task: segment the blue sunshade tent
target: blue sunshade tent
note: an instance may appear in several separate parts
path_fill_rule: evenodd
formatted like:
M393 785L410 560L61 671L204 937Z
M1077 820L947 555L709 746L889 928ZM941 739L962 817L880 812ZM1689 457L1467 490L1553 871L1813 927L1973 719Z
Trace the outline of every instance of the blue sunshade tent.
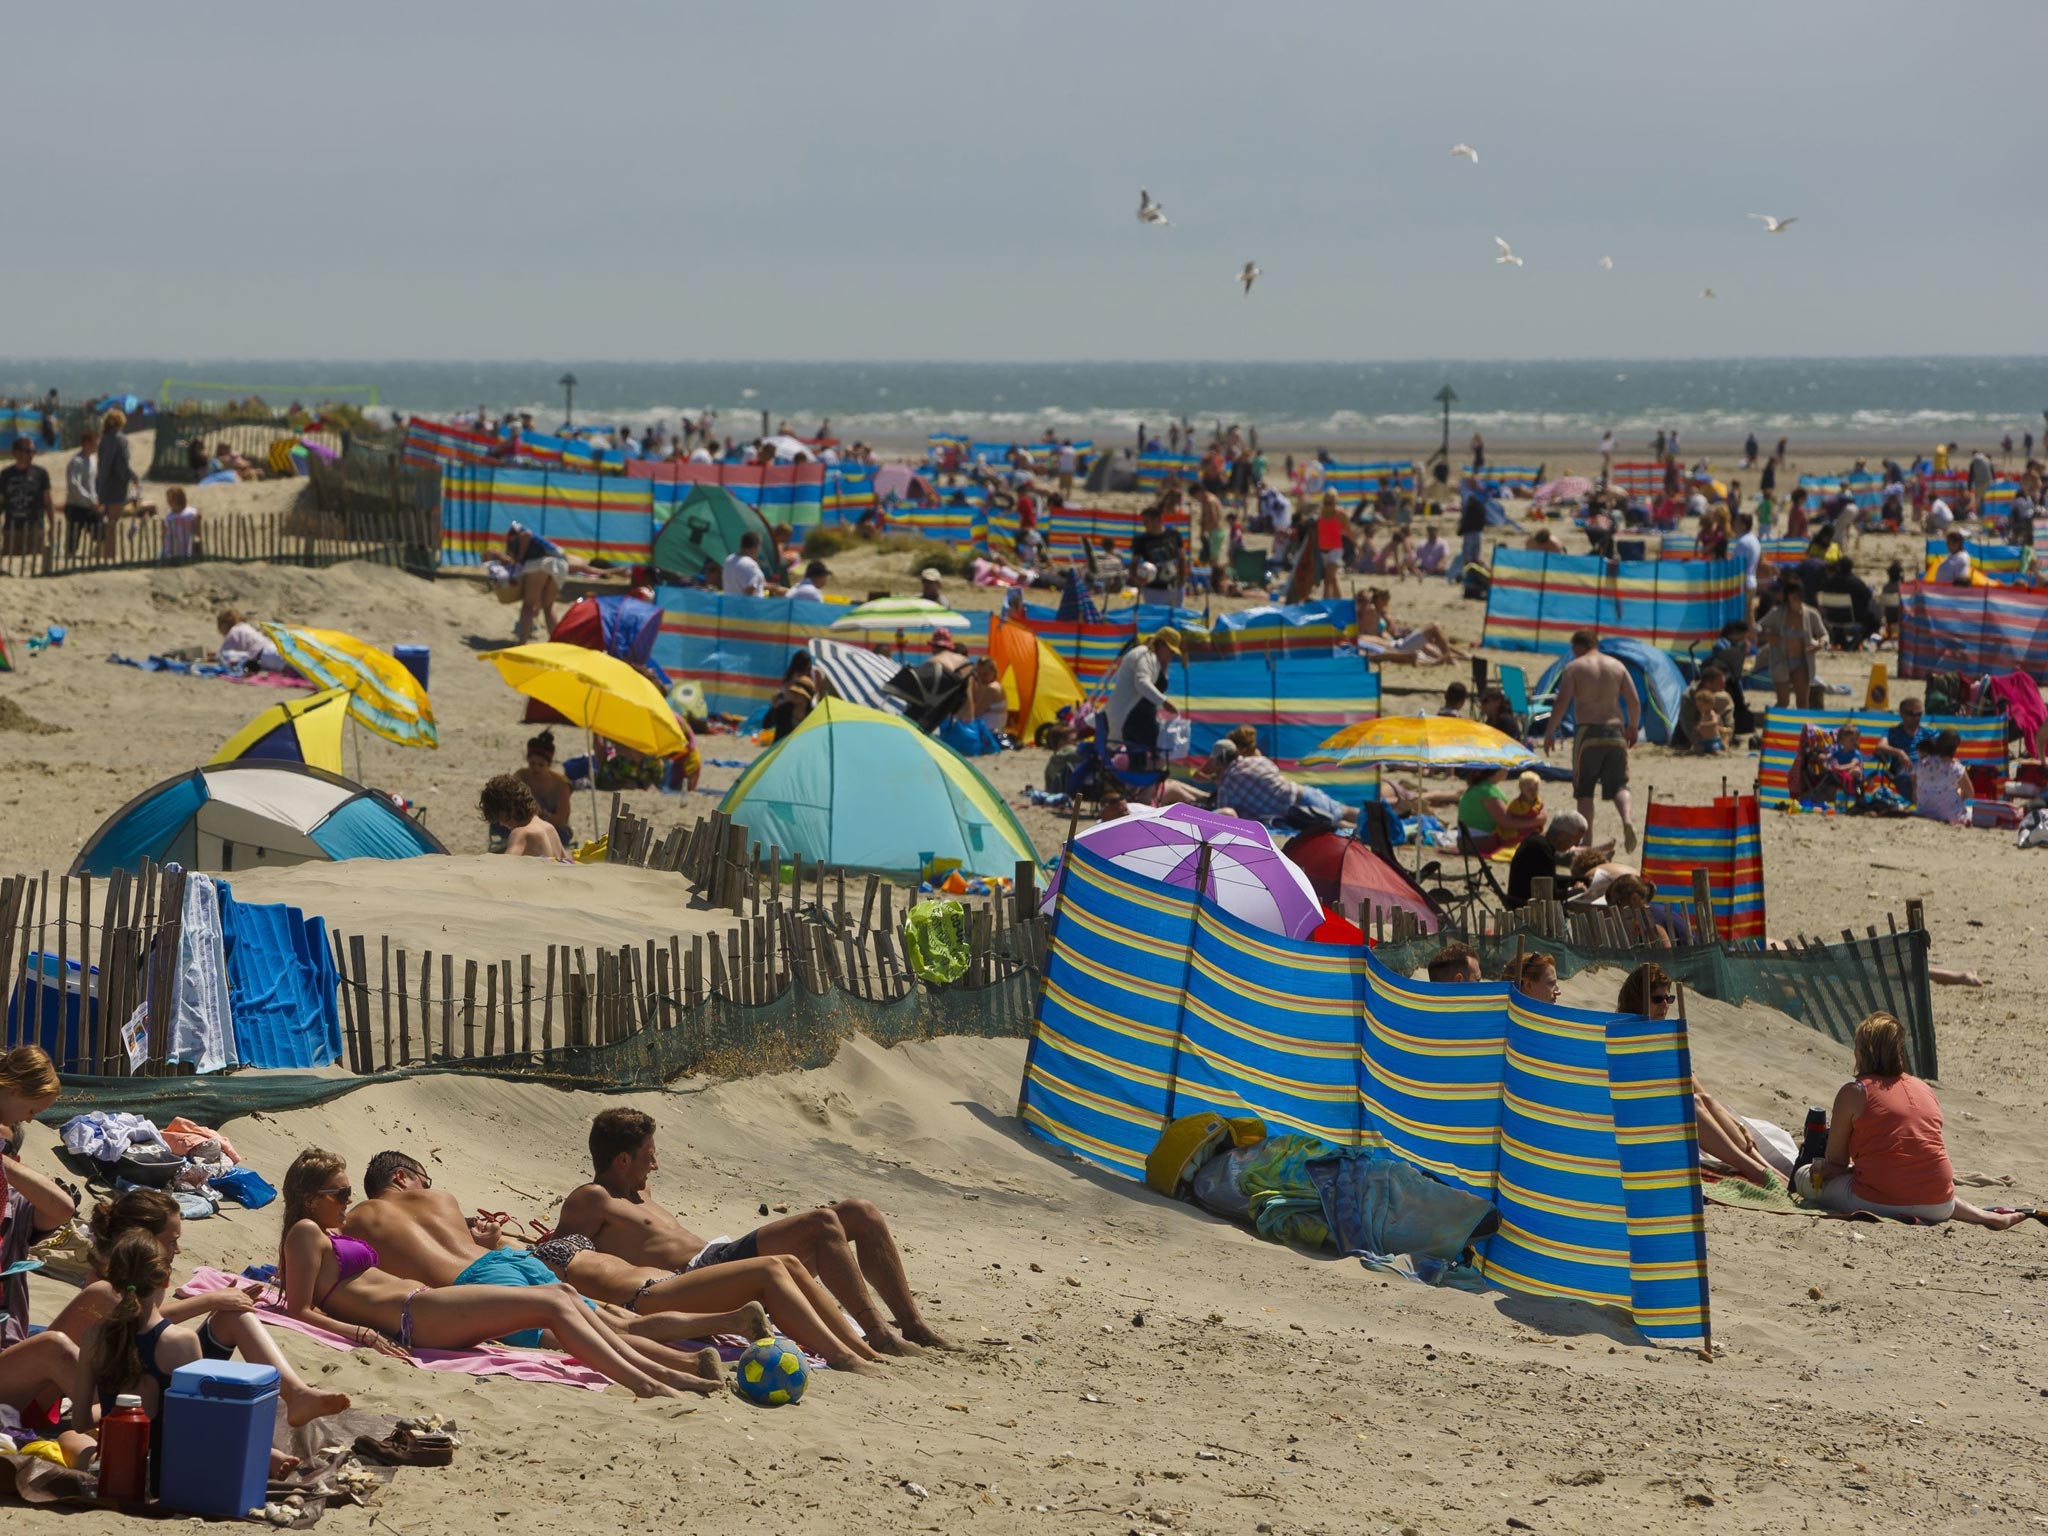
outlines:
M1666 652L1631 637L1604 636L1599 639L1599 650L1622 662L1632 678L1642 703L1642 733L1653 744L1667 744L1677 719L1686 683L1676 663ZM1569 657L1556 660L1543 674L1534 691L1539 696L1554 695L1560 674ZM1573 725L1572 713L1569 709L1559 723L1562 731L1569 731Z
M73 874L109 875L116 870L138 871L143 859L211 872L359 858L400 859L447 852L436 839L383 796L339 775L299 764L245 759L201 767L157 784L122 807L92 835L71 868Z
M954 861L967 873L1009 874L1019 860L1037 860L1030 838L1004 800L969 762L903 718L836 699L825 699L798 727L750 766L721 802L720 810L745 824L753 841L811 861L882 873L919 874L925 858Z

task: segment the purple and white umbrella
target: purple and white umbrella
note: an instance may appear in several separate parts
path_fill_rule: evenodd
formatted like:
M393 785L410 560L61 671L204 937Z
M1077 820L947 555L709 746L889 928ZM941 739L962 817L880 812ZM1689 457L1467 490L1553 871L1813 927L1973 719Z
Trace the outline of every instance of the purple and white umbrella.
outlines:
M1075 840L1130 873L1192 890L1204 842L1211 852L1206 893L1227 911L1262 930L1296 938L1306 938L1324 918L1313 884L1299 866L1284 856L1262 824L1186 806L1159 808L1133 806L1126 816L1081 830ZM1051 913L1064 874L1062 870L1050 883L1040 910Z

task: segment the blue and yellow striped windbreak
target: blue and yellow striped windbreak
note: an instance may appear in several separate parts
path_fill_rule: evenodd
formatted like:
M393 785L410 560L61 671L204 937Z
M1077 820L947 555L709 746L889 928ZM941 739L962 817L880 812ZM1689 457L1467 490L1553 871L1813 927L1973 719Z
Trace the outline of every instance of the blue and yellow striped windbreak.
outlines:
M277 646L286 663L303 676L325 688L349 691L349 715L375 734L402 746L438 748L438 734L428 693L410 671L389 654L345 632L287 627L266 623L257 627Z
M1698 1337L1706 1330L1707 1280L1689 1053L1684 1024L1537 1004L1501 984L1439 986L1387 972L1366 950L1289 940L1256 930L1183 890L1132 876L1079 845L1067 856L1047 982L1020 1098L1020 1113L1033 1130L1126 1177L1143 1178L1145 1156L1173 1117L1201 1111L1257 1115L1275 1128L1305 1132L1344 1146L1382 1147L1496 1204L1502 1228L1478 1246L1482 1272L1504 1288L1624 1308L1648 1337Z
M1627 636L1665 650L1681 651L1717 639L1726 623L1745 617L1744 575L1740 560L1610 562L1595 556L1572 556L1503 548L1494 552L1483 643L1490 648L1564 653L1575 630L1587 629L1599 636Z

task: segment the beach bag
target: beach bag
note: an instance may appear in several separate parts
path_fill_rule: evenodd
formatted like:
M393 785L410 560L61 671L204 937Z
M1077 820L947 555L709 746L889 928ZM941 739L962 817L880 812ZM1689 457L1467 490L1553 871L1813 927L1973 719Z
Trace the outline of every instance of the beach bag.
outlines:
M957 981L967 970L969 961L964 908L955 900L923 900L913 906L905 921L906 957L913 972L926 983L942 985Z
M1184 715L1178 715L1160 725L1158 737L1158 751L1163 758L1170 760L1186 759L1191 753L1192 724Z
M186 1158L160 1143L140 1143L133 1143L119 1159L112 1162L101 1161L98 1165L107 1179L118 1186L122 1182L153 1188L163 1188L172 1183L184 1166Z
M1966 698L1966 689L1960 674L1953 671L1937 671L1929 675L1924 692L1924 711L1929 716L1952 716L1962 713Z
M2018 824L2016 839L2016 846L2020 848L2040 847L2048 849L2048 809L2037 808L2028 812Z

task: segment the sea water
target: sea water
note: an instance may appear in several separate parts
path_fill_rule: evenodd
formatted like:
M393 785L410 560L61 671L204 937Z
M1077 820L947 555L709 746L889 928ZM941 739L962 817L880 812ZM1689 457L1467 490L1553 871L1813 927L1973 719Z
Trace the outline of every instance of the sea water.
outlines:
M358 404L374 389L379 409L442 415L475 409L531 411L544 428L563 419L562 374L573 373L575 418L635 427L715 409L722 430L742 437L784 423L808 435L826 418L838 436L900 442L945 429L988 440L1055 432L1122 446L1145 428L1184 418L1204 431L1218 424L1255 425L1270 442L1429 442L1442 426L1437 394L1447 383L1456 394L1451 430L1459 446L1475 429L1491 440L1593 441L1613 427L1625 453L1639 451L1658 429L1677 429L1685 440L1860 440L1918 450L1944 440L1986 446L2048 426L2048 357L1551 361L959 363L937 362L272 361L125 359L94 361L0 359L0 395L133 393L155 399L167 378L253 388L272 404L320 400L325 386L356 386ZM223 395L174 384L172 397Z

